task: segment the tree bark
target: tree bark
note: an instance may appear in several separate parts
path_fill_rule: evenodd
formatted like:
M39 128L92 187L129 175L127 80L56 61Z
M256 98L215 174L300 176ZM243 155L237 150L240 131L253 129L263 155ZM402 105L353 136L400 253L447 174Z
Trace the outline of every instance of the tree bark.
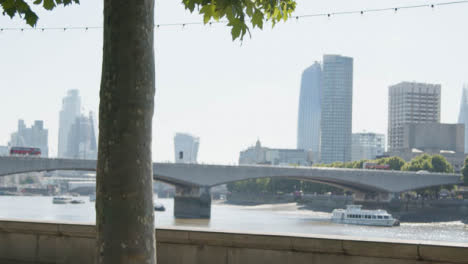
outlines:
M155 75L153 41L154 21L154 0L104 0L104 38L102 74L100 94L99 129L99 148L97 168L97 189L96 212L97 240L97 263L102 264L156 263L152 176L152 158L151 154L152 120L154 108Z

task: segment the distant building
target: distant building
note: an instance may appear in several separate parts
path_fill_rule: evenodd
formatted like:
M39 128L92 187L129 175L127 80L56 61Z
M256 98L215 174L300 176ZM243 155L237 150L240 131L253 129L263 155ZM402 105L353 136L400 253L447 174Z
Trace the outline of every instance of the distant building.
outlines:
M468 154L468 84L467 84L463 86L462 97L460 105L460 110L459 114L458 123L466 125L465 126L465 139L464 152Z
M405 124L403 127L403 142L402 149L405 150L417 149L426 152L451 151L457 153L464 153L464 142L465 128L463 124L453 124L431 123L416 124Z
M199 138L185 133L176 133L174 140L175 163L197 163L197 158L199 146Z
M320 129L321 107L322 85L322 68L319 62L315 62L313 65L304 70L301 80L299 103L297 137L297 149L301 149L311 151L314 153L315 157L319 157L320 147Z
M0 156L8 156L9 154L9 150L8 146L0 146Z
M97 150L96 129L94 120L95 118L93 112L89 112L89 116L82 115L76 118L74 124L73 122L69 130L67 150L65 157L69 158L78 159L97 159Z
M352 109L353 87L353 58L336 55L324 55L323 60L323 81L321 119L321 163L331 163L337 161L346 162L351 160Z
M411 82L403 82L389 87L388 131L388 145L389 151L396 151L404 148L404 138L403 136L405 124L420 123L440 123L441 107L441 85L437 84L430 84Z
M369 133L363 132L365 133L352 133L352 161L363 160L371 160L375 159L379 156L383 155L385 151L385 134Z
M11 134L9 145L11 147L29 147L40 148L41 152L41 156L48 157L48 130L44 128L44 122L41 120L36 120L30 128L26 127L24 120L18 120L18 127L17 131Z
M385 153L390 156L398 156L408 161L417 156L426 153L432 155L439 154L447 158L448 161L453 165L456 172L459 172L463 166L463 164L465 157L464 149L465 143L465 126L461 124L421 123L417 124L404 124L403 127L402 142L400 149Z
M66 97L62 101L62 109L59 115L59 128L58 151L58 157L67 157L69 152L68 150L69 142L68 138L70 134L70 130L73 124L80 115L81 107L81 100L78 90L69 90Z
M312 163L312 158L309 151L298 149L275 149L263 147L258 139L256 145L249 148L245 150L240 152L239 161L239 165L258 164L281 165L288 166L286 165L291 165L310 166Z

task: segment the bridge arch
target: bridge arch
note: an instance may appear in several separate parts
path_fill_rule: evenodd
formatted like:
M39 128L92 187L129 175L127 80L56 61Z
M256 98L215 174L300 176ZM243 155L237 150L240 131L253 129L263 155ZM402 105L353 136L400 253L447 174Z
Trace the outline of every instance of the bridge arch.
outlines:
M463 183L458 174L439 174L435 173L421 174L413 172L382 171L355 169L347 169L304 167L254 166L235 166L192 164L154 163L153 168L153 177L157 180L178 186L209 187L231 182L250 179L270 177L281 177L295 179L315 181L328 184L333 184L353 189L382 192L401 192L434 186ZM30 172L63 170L96 171L96 160L79 160L35 158L0 157L0 176Z
M322 184L334 187L341 189L345 191L360 192L388 192L382 189L376 188L372 186L360 185L356 185L355 183L344 181L334 181L329 179L325 179L317 177L302 177L283 175L277 175L273 176L262 176L248 179L236 180L232 180L224 182L218 183L215 185L208 186L213 187L225 184L234 183L242 181L250 180L263 179L286 179L304 181Z

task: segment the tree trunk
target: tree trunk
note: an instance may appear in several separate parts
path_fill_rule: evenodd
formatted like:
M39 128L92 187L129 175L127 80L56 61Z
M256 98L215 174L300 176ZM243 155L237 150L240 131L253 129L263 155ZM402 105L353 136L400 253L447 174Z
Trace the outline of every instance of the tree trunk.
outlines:
M102 264L156 263L152 177L152 160L151 151L152 121L154 106L155 76L153 42L154 18L154 0L104 0L104 41L102 74L100 96L99 129L99 148L97 168L97 189L96 212L97 240L97 263Z

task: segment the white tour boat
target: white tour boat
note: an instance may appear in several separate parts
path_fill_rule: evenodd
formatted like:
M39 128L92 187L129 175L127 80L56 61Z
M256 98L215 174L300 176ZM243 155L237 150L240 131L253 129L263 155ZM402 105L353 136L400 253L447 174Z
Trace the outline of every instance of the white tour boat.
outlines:
M353 224L360 225L383 226L399 226L399 221L391 216L386 210L362 210L360 205L347 205L347 209L337 209L333 210L331 219L333 223Z
M56 196L54 197L53 198L53 203L56 204L67 204L71 202L72 201L72 197L64 196Z

